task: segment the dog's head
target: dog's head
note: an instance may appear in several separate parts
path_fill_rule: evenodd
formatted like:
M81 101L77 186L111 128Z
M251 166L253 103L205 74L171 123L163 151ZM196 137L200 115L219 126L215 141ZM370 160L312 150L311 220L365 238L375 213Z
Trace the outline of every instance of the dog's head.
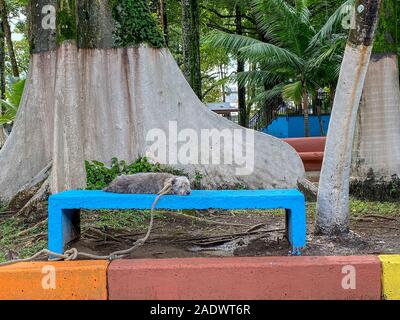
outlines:
M175 177L168 180L167 184L170 184L171 188L171 194L180 195L189 195L191 194L191 190L190 183L187 177Z

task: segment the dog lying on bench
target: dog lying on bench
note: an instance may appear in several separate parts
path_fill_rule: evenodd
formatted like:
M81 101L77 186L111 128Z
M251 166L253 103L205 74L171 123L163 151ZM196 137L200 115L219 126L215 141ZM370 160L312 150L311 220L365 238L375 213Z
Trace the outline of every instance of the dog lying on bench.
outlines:
M110 185L102 190L106 192L128 194L158 194L181 195L191 195L191 190L190 183L187 177L181 176L177 176L167 173L139 173L136 174L117 177Z

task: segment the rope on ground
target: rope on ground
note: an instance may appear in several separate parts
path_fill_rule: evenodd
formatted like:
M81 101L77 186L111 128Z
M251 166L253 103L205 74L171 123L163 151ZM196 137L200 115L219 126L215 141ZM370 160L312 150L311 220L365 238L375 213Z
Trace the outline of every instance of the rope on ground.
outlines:
M11 265L22 262L40 261L38 260L45 257L50 258L55 261L59 260L70 261L76 260L79 258L83 258L95 260L110 260L110 261L123 258L135 251L139 247L145 244L149 237L153 228L154 222L154 211L157 204L162 196L168 194L171 190L171 185L167 185L160 192L155 199L152 205L151 210L151 216L149 226L146 235L142 238L137 240L131 248L124 250L116 251L106 256L95 255L83 252L80 252L75 248L70 249L61 254L45 249L38 252L34 255L28 258L22 259L11 260L6 262L0 263L0 267L5 266Z

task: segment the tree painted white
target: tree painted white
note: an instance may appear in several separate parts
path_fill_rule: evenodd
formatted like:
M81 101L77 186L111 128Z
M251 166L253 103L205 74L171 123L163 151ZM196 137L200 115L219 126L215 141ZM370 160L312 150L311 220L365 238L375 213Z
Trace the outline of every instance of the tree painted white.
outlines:
M324 234L340 234L348 231L349 201L349 184L352 154L353 141L358 111L361 97L372 49L372 46L358 45L347 44L338 82L328 133L324 159L320 179L318 196L316 232Z
M199 137L203 129L239 130L245 138L246 133L254 134L254 148L250 148L247 156L254 157L254 171L249 175L238 176L236 170L241 166L236 164L199 164L179 165L194 178L196 170L204 175L202 183L209 188L234 186L240 184L253 188L293 188L305 174L302 161L293 148L280 140L262 133L247 130L209 111L193 92L170 53L167 49L152 49L147 47L108 49L77 49L73 43L64 43L57 50L33 54L24 94L13 130L0 154L0 199L9 199L23 186L34 178L52 160L51 186L52 192L85 186L84 160L95 160L109 162L112 157L132 161L145 154L148 146L146 136L154 128L168 133L170 121L176 121L178 132L184 129L192 129ZM251 138L236 143L236 153L244 152L247 146L251 146ZM216 145L200 149L200 153L217 153ZM176 157L177 150L167 141L171 158Z
M370 62L364 86L364 90L358 115L353 151L352 172L352 179L363 181L367 180L368 173L372 171L376 179L382 179L389 182L394 174L400 177L400 94L398 68L398 56L395 54L388 55L373 55Z

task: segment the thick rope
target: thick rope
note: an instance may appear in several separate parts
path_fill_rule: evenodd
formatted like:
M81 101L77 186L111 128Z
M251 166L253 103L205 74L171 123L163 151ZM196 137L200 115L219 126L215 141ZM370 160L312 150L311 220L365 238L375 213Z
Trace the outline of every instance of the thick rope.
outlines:
M110 261L123 258L135 251L139 247L145 244L150 236L154 223L154 211L157 204L163 195L169 194L171 190L171 185L166 185L160 192L155 199L152 205L151 210L151 216L149 226L146 235L142 239L138 239L130 249L124 250L114 252L106 256L95 255L83 252L80 252L75 248L70 249L61 254L45 249L40 251L34 255L28 258L22 259L11 260L6 262L0 263L0 267L14 264L24 262L41 261L38 259L46 257L49 259L50 255L53 261L59 260L70 261L76 260L79 258L84 258L94 260L110 260Z

